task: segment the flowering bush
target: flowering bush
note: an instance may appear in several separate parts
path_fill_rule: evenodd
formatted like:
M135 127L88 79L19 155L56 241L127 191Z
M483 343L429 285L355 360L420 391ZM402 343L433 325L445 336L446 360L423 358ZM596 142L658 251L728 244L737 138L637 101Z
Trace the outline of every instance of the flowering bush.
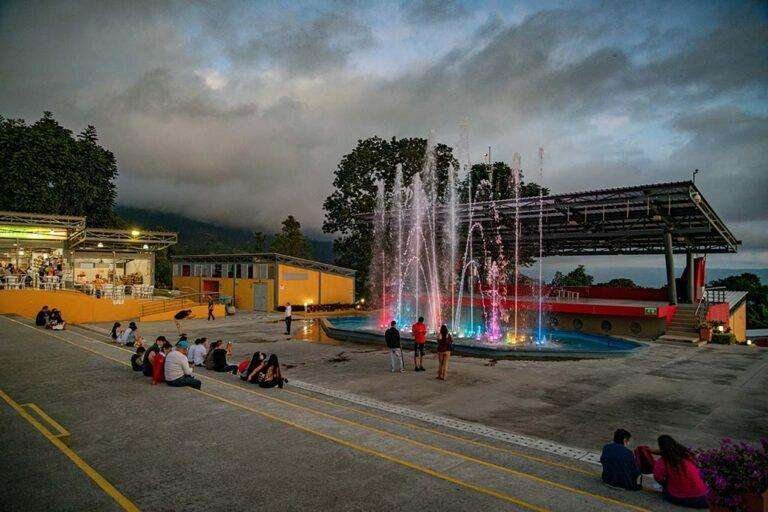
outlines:
M710 489L710 503L726 507L730 510L744 510L743 495L752 493L760 494L768 490L768 439L761 439L761 448L756 448L749 444L744 442L737 444L727 438L722 441L720 448L696 451L696 456L703 478Z

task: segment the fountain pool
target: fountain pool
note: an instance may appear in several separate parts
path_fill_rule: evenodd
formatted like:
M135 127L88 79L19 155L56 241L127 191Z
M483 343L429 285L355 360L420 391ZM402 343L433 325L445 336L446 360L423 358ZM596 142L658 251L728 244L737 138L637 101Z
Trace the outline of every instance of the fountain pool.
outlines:
M538 338L537 328L521 332L520 343L501 343L488 340L483 337L454 337L454 353L458 354L494 358L563 359L580 359L622 357L633 354L645 347L642 343L601 335L553 329L543 329L543 338ZM376 315L368 316L351 316L322 319L322 327L326 334L332 338L340 340L383 344L383 329L378 324ZM413 343L409 331L401 331L404 349L411 348ZM427 340L428 346L436 347L436 342L433 336ZM547 340L537 342L536 338Z

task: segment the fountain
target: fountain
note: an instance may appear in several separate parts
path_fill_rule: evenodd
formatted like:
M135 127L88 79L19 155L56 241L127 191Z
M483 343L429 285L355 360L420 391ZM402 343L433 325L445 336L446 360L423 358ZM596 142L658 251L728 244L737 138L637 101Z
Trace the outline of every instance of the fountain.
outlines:
M600 345L602 337L547 329L545 317L547 294L543 281L544 206L543 189L539 188L538 205L538 282L534 285L532 280L524 281L519 267L533 254L524 254L519 241L523 235L520 217L522 164L519 152L513 155L509 187L514 203L511 252L504 245L503 231L505 222L499 215L492 179L472 183L467 142L465 171L466 175L467 203L459 204L459 165L451 165L441 193L433 136L430 132L422 169L413 175L407 185L401 164L396 166L393 184L389 190L382 181L378 185L373 216L373 240L368 284L377 318L374 323L364 317L330 319L327 329L344 333L347 338L374 334L378 337L391 320L395 320L408 337L410 325L423 316L433 337L443 323L447 324L454 337L454 347L469 353L523 353L532 351L568 353L570 349L585 351ZM630 350L634 345L617 341L609 341L610 350ZM539 147L539 182L543 181L544 149ZM483 205L479 221L475 216L478 203ZM489 176L494 167L488 158Z

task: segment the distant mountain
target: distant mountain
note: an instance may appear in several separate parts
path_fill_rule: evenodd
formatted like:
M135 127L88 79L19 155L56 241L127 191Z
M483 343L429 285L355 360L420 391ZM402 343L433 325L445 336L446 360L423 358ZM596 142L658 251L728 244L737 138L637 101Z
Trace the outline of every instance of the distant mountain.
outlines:
M178 232L179 242L173 249L174 254L195 253L232 253L257 252L254 242L252 230L222 225L193 219L179 214L122 206L118 205L115 210L118 215L130 225L149 230L159 230ZM331 241L317 240L310 240L315 259L322 262L333 263L333 250ZM265 233L266 241L266 252L273 237L271 233Z

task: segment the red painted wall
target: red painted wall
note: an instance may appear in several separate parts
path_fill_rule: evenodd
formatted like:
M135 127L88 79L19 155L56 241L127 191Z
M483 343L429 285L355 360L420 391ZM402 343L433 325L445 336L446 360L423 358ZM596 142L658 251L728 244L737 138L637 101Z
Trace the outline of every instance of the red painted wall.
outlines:
M725 325L729 325L730 313L728 303L717 303L709 306L706 317L707 321L716 321L724 323Z

